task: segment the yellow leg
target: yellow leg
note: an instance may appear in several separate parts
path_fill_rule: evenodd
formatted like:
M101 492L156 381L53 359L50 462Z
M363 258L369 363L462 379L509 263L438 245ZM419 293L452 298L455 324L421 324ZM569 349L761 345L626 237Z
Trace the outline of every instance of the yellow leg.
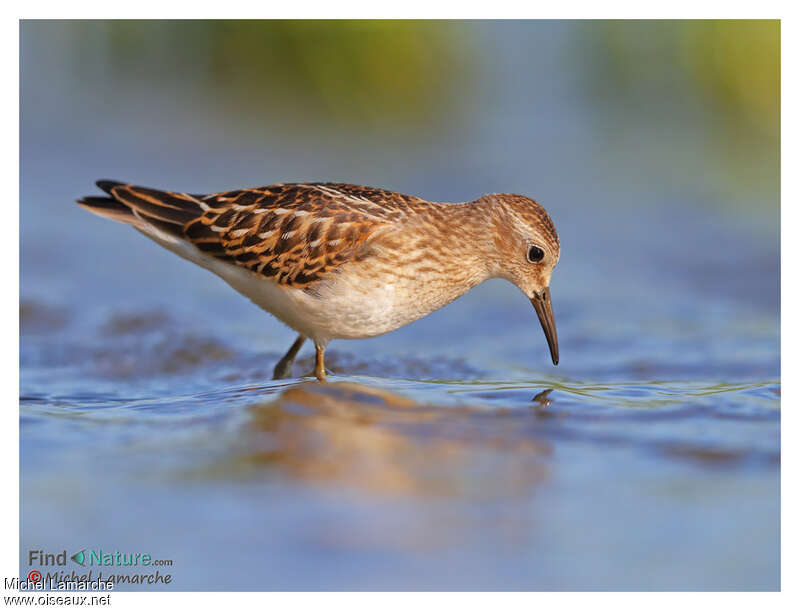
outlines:
M316 345L316 351L315 374L319 381L324 382L326 381L326 375L324 363L324 352L325 348L324 346Z

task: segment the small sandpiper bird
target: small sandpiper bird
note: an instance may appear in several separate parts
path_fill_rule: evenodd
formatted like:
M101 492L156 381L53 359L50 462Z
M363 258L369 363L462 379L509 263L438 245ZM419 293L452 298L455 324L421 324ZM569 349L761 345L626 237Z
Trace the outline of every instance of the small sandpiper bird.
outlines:
M315 376L325 380L324 350L333 338L364 338L385 334L437 310L489 278L502 277L514 283L532 302L547 339L553 364L558 364L558 345L549 289L550 275L560 256L560 244L554 225L543 207L530 198L513 194L490 194L468 203L437 203L381 189L336 183L289 183L204 195L162 191L103 179L96 184L110 197L85 197L77 202L95 214L128 224L171 251L219 275L235 289L300 334L274 370L274 379L289 377L293 360L308 337L316 346Z

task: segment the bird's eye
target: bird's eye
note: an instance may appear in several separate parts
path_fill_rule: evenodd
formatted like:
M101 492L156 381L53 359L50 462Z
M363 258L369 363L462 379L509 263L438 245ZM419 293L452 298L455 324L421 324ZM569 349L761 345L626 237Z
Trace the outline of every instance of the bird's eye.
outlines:
M545 253L541 248L535 245L529 246L527 257L528 261L533 263L540 262L543 258Z

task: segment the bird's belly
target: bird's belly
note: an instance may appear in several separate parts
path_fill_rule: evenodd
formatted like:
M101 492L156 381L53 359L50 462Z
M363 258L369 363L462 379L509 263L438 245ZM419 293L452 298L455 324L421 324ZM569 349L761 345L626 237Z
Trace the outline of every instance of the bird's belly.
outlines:
M334 338L355 339L371 337L387 333L421 318L463 294L471 286L457 286L447 283L441 284L432 279L425 280L410 274L396 275L382 268L381 273L372 273L369 267L351 269L323 280L310 291L287 287L243 268L219 261L192 248L191 252L175 249L173 244L166 244L170 249L210 270L222 278L233 288L257 305L303 335L323 344Z
M300 333L323 344L334 338L351 339L366 338L384 334L410 323L430 313L458 296L435 294L421 291L419 283L390 276L377 278L346 274L336 274L308 292L301 289L282 286L268 279L262 279L241 268L233 270L226 265L225 274L220 274L232 287Z
M419 287L408 286L391 278L382 281L342 276L336 276L318 288L318 296L303 294L301 301L316 329L328 338L340 338L353 339L371 337L389 332L412 322L430 313L435 307L426 306L424 300L414 299Z

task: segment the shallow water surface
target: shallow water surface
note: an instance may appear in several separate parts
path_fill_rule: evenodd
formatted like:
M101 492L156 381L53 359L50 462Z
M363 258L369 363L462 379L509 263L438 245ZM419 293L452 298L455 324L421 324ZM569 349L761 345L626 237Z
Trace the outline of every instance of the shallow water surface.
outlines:
M308 378L269 382L268 373L279 353L258 353L241 337L174 320L164 310L112 315L93 329L72 322L66 313L29 302L22 307L23 549L99 548L142 551L170 560L176 589L406 588L623 589L777 587L780 382L773 378L721 383L711 379L649 380L641 363L631 367L628 381L588 380L560 374L546 366L546 349L531 311L526 331L542 364L537 373L490 366L490 362L442 355L398 357L363 342L331 345L331 384L321 384ZM474 340L490 351L495 342L476 332ZM294 365L299 372L312 367L310 355ZM567 331L563 354L573 353ZM475 310L492 306L473 299Z

